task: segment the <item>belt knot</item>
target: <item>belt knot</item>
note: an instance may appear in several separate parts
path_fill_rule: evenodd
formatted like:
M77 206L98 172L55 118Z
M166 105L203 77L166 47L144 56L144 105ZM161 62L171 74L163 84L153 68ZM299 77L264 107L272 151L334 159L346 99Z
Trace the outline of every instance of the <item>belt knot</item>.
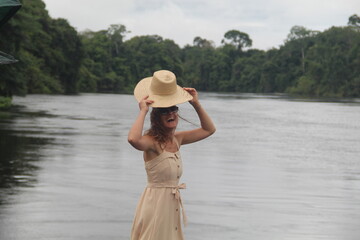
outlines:
M185 227L187 224L187 219L183 205L179 189L186 189L186 185L187 184L183 183L177 186L172 189L172 194L174 194L175 199L177 199L179 203L182 210L183 223Z

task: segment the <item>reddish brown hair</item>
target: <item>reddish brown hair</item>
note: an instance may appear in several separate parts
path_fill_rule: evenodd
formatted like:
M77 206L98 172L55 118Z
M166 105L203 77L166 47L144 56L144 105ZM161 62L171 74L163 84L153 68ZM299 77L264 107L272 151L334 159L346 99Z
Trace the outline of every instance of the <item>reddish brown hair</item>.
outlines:
M168 135L168 130L164 127L161 121L161 114L158 108L153 108L150 115L150 119L151 125L150 129L145 132L145 135L148 135L154 137L154 138L160 145L163 144L169 140L170 140L169 133Z

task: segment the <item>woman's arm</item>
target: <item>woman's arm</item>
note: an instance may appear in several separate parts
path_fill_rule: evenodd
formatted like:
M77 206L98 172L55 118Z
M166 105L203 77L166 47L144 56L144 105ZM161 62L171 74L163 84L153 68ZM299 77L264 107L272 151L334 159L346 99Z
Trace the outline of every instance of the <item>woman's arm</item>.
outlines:
M135 148L139 150L144 151L148 150L152 145L153 143L150 137L145 136L141 135L143 134L143 128L146 115L149 110L149 105L154 102L151 100L147 100L148 97L146 97L140 101L139 104L140 111L135 121L128 134L128 142Z
M190 102L190 103L194 108L198 115L200 121L201 127L202 128L194 129L195 130L177 132L176 134L178 141L179 139L180 144L187 144L195 142L203 139L213 134L216 130L215 126L211 119L199 102L198 97L197 91L193 88L183 88L187 91L193 96L193 98Z

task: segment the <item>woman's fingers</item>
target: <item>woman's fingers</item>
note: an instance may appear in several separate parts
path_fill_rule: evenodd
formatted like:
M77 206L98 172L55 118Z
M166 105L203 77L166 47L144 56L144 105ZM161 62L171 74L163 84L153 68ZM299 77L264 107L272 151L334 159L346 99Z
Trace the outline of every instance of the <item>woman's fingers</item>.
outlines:
M184 87L183 89L188 92L192 95L196 93L196 89L194 88L186 88Z
M147 98L150 96L146 96L143 98L142 99L140 102L150 103L150 104L154 102L154 101Z
M152 100L146 100L147 105L148 104L151 104L155 102Z
M149 99L148 100L149 96L145 96L147 97L144 97L144 101L148 104L146 105L151 104L155 101Z
M197 95L197 92L195 88L182 88L189 93L189 94L193 96L193 97Z
M139 107L140 109L144 109L148 110L149 108L149 104L150 106L153 102L154 104L154 101L147 98L150 96L145 96L144 99L143 97L139 103Z
M198 101L198 94L195 88L190 88L184 87L183 89L189 93L189 94L194 98L188 102L192 103Z
M195 89L196 88L192 88L184 87L183 89L187 91L194 91Z

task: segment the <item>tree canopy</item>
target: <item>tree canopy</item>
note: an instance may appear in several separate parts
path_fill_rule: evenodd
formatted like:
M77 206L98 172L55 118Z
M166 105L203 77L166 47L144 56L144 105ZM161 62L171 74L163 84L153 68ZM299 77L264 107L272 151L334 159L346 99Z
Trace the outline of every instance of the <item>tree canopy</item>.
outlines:
M187 45L181 48L172 40L156 35L137 36L125 40L129 30L123 24L114 24L103 30L78 32L64 19L51 19L42 0L23 0L23 7L16 16L0 29L0 48L18 59L18 64L0 66L0 96L10 97L14 94L43 93L60 93L71 94L81 92L97 92L130 93L138 81L160 69L168 69L176 74L180 85L195 87L201 91L249 92L260 93L287 93L311 96L360 97L360 20L357 14L350 16L346 26L332 27L322 32L308 29L302 26L293 26L281 47L265 51L251 48L252 41L249 35L239 30L230 30L225 33L222 45L216 47L214 42L198 36L194 37L193 45Z
M228 43L232 44L237 47L238 50L241 50L246 47L251 47L252 45L252 41L247 33L241 32L237 30L230 30L224 34L224 38L222 41L222 43L230 42Z

